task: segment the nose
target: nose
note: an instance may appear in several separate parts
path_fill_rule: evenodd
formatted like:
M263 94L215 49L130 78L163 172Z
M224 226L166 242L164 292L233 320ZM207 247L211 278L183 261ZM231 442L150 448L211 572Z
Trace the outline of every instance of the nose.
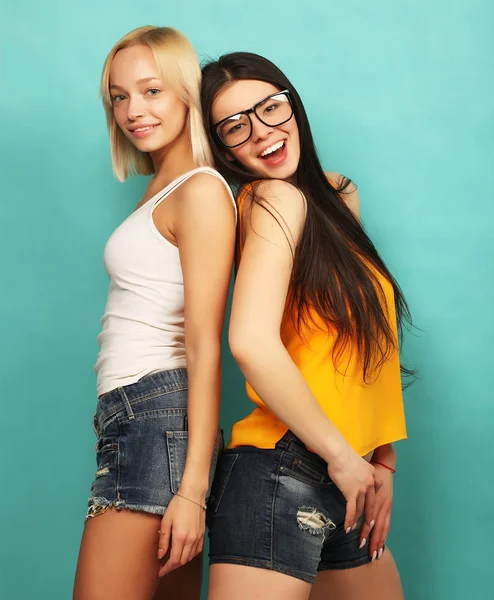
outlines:
M265 139L274 131L273 127L266 125L259 119L255 113L252 116L252 137L253 141L261 141Z
M138 95L130 95L127 107L128 111L128 120L134 121L141 117L145 114L145 102L141 95L137 94Z

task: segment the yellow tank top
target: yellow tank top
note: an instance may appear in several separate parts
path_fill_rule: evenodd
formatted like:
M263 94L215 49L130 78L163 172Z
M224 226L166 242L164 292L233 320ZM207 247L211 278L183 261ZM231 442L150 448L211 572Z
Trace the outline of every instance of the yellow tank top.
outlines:
M362 370L355 356L349 351L342 361L342 368L336 369L333 363L332 352L334 341L332 334L314 327L301 326L298 332L290 315L285 315L281 330L282 341L290 356L300 371L327 417L332 421L355 451L363 456L377 447L407 438L402 393L398 350L394 350L377 375L370 383L363 383ZM273 449L289 428L273 414L247 382L246 386L248 398L257 406L251 414L234 424L229 448L247 445L265 449ZM389 323L397 338L397 328L393 288L386 278L377 272L389 309ZM238 253L239 260L243 245L242 232L244 202L248 193L248 188L241 191L237 199L240 231ZM317 324L318 317L313 317Z

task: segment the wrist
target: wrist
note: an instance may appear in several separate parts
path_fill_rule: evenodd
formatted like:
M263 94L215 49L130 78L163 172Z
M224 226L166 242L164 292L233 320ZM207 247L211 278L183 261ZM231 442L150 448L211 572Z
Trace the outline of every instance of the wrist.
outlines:
M334 470L335 469L343 468L348 463L349 453L353 451L349 444L345 441L343 437L337 436L331 436L325 443L321 456L327 463L329 468Z
M202 509L203 511L207 511L207 506L204 500L201 499L198 501L185 495L180 492L176 492L174 497L177 497L181 498L186 501L195 505Z
M185 477L185 473L179 486L178 493L179 493L192 499L202 504L204 504L206 496L208 491L209 485L209 481L207 480L194 479Z
M393 469L394 470L396 469L396 465L397 459L396 452L391 443L386 445L382 446L375 449L372 456L371 462L380 462Z

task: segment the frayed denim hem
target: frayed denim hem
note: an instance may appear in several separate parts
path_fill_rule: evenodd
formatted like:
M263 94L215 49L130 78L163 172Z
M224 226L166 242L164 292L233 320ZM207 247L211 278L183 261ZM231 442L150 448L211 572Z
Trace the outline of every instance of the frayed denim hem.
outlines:
M88 507L85 519L85 522L104 513L110 508L114 508L118 510L127 509L127 510L143 512L162 516L167 508L165 507L141 504L129 504L122 500L110 501L103 497L91 497L88 502Z

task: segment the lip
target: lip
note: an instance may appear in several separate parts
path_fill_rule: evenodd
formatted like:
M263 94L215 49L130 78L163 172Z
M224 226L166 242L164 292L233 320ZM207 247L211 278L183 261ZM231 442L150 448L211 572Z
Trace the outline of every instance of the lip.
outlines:
M278 140L278 142L272 142L263 150L259 153L258 158L263 164L271 166L278 166L283 163L286 159L288 155L288 149L287 138L282 140ZM266 158L261 158L261 154L268 148L281 141L284 142L283 152L278 156L274 157L270 159L269 156Z
M126 128L134 137L140 138L145 137L153 133L160 125L159 123L157 124L144 124L134 125ZM149 129L142 129L147 128Z
M262 153L266 151L267 149L280 142L284 142L286 147L286 139L281 139L279 140L270 142L268 146L267 144L258 154L258 157L261 158Z

